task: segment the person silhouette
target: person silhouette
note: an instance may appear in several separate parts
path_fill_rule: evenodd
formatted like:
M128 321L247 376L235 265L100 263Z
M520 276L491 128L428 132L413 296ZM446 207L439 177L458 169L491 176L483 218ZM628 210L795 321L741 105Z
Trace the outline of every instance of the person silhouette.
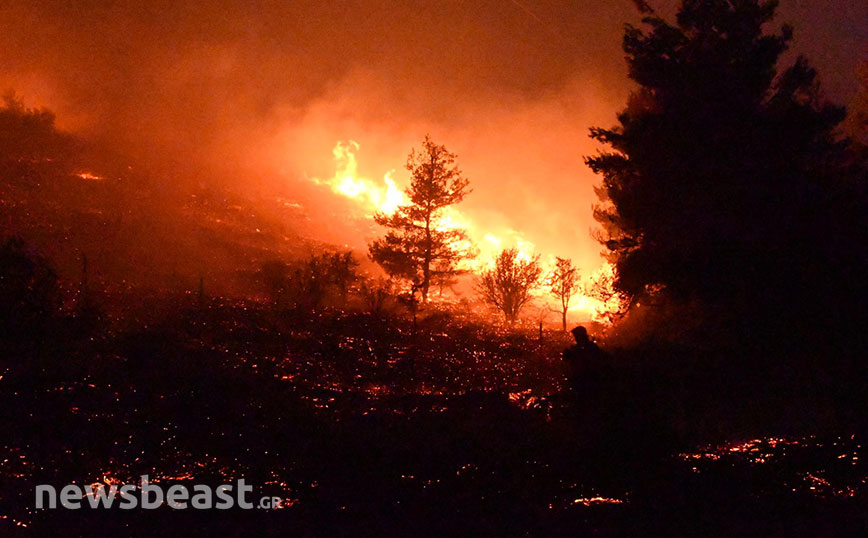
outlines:
M603 357L603 353L597 345L590 339L585 326L577 326L571 332L575 340L575 344L563 351L563 358L568 368L568 389L583 392L582 387L593 383L598 380Z

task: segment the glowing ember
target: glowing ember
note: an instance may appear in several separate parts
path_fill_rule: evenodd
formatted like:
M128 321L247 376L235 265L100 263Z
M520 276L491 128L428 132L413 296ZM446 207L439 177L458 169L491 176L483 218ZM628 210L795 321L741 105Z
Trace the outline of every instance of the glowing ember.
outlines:
M104 180L104 177L96 175L92 173L88 172L81 172L74 175L84 180L91 181L100 181Z
M573 504L580 504L585 506L589 506L597 504L622 504L625 502L620 499L596 496L589 498L580 498L574 499Z

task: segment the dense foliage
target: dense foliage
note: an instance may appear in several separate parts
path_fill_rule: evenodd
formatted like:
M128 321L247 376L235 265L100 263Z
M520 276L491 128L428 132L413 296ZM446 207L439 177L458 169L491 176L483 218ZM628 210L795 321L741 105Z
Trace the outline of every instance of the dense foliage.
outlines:
M592 130L592 136L611 149L586 161L604 179L596 215L604 229L602 240L617 268L616 288L637 303L690 305L699 325L693 339L744 346L767 345L836 349L839 342L862 339L864 322L868 319L868 282L861 276L868 272L868 196L864 172L835 130L844 117L844 110L823 101L815 71L801 58L778 74L777 65L793 35L786 25L779 33L767 34L777 2L686 0L673 24L653 14L644 19L646 29L628 27L624 40L630 76L638 85L615 128Z
M411 184L406 192L410 203L400 206L394 214L379 214L375 216L376 222L389 229L384 237L374 241L370 246L370 256L391 275L406 280L411 284L413 293L420 291L423 303L427 301L431 284L446 279L458 272L457 262L473 255L466 247L467 238L465 230L444 226L441 220L445 209L462 201L469 192L469 183L455 164L456 156L441 145L436 144L426 135L420 151L412 150L405 167L411 172Z

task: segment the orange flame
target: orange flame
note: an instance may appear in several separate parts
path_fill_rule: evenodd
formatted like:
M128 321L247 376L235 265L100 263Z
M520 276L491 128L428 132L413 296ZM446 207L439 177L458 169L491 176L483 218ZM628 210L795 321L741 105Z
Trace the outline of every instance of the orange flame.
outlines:
M394 170L385 173L380 182L361 176L358 171L357 154L361 147L357 141L337 142L332 151L336 169L335 174L329 179L311 178L314 183L327 186L336 194L356 201L369 219L375 213L393 214L401 205L408 203L408 197L397 185L393 178ZM479 272L493 266L495 260L504 248L516 248L520 259L527 261L532 260L536 252L536 245L517 230L505 229L499 231L483 230L466 214L456 207L447 207L441 213L436 225L438 229L464 229L467 233L471 243L479 253L477 257L463 262L461 268L473 272ZM614 304L606 304L599 300L588 296L579 291L568 311L586 318L602 320L605 313L613 308ZM545 275L549 274L554 267L555 259L551 256L540 261ZM536 293L544 303L553 303L545 285L541 284ZM596 273L614 270L607 264ZM471 245L458 245L463 248Z
M356 154L360 147L357 142L351 140L345 143L339 141L333 149L333 154L336 165L336 173L332 178L325 180L313 178L314 183L327 185L337 194L357 200L373 213L378 211L388 214L394 213L398 207L406 202L406 198L404 194L396 185L391 176L394 171L385 173L381 184L359 176Z
M104 178L89 172L81 172L74 175L84 180L91 181L102 181Z

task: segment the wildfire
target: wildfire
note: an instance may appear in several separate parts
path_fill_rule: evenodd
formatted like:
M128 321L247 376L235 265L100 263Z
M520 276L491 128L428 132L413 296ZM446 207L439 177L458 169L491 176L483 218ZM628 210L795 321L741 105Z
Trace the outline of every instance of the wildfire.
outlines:
M405 192L399 188L393 178L394 170L389 171L384 174L382 181L377 181L361 176L358 171L357 153L360 149L360 143L351 140L346 142L338 141L332 151L336 167L335 175L328 179L312 178L313 183L327 186L336 194L355 200L364 209L367 217L372 218L374 213L392 214L402 205L409 203ZM506 230L500 235L481 231L468 216L455 207L448 207L443 210L435 226L439 230L465 229L480 254L465 269L476 270L490 265L502 249L512 245L518 249L520 257L524 259L531 259L535 251L535 245L523 238L519 232L512 230Z
M602 293L594 294L594 297L588 296L586 292L580 294L570 308L570 311L581 312L590 312L595 320L602 321L607 312L616 312L621 310L624 299L611 288L615 274L615 269L612 264L606 263L596 271L588 276L586 280L586 286L599 286L603 287Z
M371 212L370 217L375 211L390 214L394 213L400 205L406 203L406 197L403 191L398 188L391 176L394 171L385 172L381 184L359 176L356 153L361 146L356 142L351 140L345 143L339 141L333 149L333 154L336 165L336 173L332 178L325 180L313 178L314 183L327 185L336 193L346 197L356 199L366 207Z
M361 146L357 141L337 141L332 151L335 164L335 174L329 179L310 178L315 184L327 186L335 194L355 201L365 213L366 218L373 218L374 213L392 214L402 205L409 202L404 191L398 187L393 177L394 169L385 173L381 182L359 175L357 155ZM518 231L509 228L498 231L481 228L466 214L456 207L451 206L444 209L435 226L440 230L463 229L467 232L470 242L479 255L464 262L462 268L471 272L479 272L491 266L504 248L517 248L519 258L526 261L531 260L538 251L535 244ZM612 305L581 293L575 299L569 311L598 320ZM548 274L554 265L554 256L541 259L544 274ZM538 295L548 301L547 290L540 288ZM604 266L601 271L612 271L611 266ZM465 248L471 245L458 245L458 248Z
M89 172L81 172L74 175L84 180L91 181L102 181L104 178Z
M598 496L587 498L580 498L574 499L573 504L580 504L585 506L589 506L597 504L622 504L625 502L623 500L615 498L610 498Z

